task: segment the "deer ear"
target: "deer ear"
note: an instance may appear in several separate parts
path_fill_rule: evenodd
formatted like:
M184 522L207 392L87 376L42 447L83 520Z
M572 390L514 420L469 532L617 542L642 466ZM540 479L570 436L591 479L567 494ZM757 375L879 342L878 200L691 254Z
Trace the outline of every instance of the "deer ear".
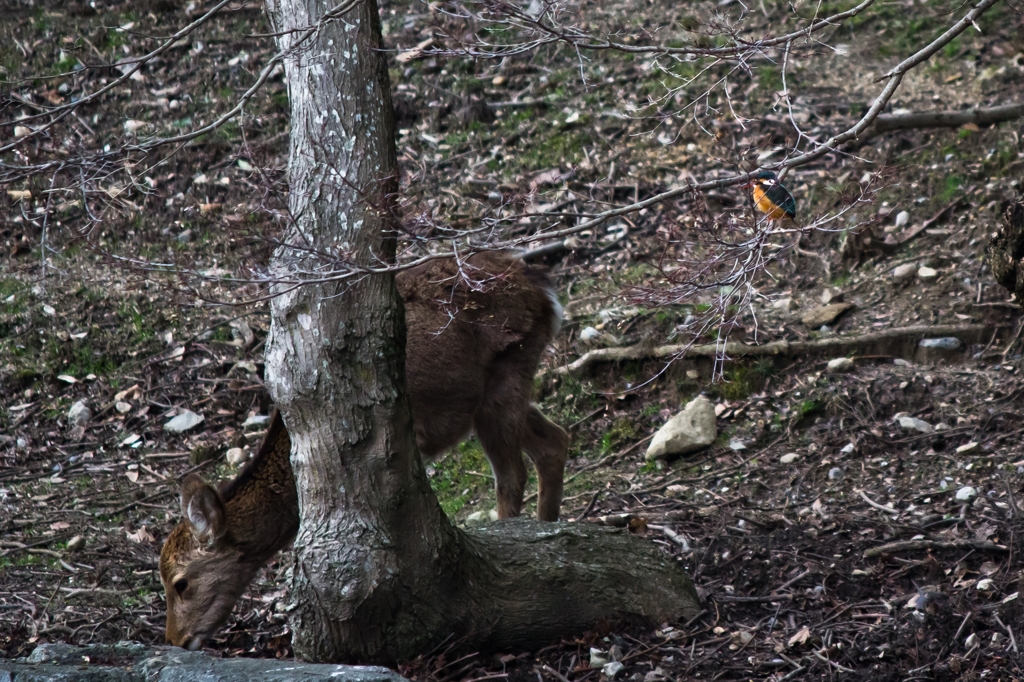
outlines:
M181 488L181 506L183 515L189 524L196 539L204 543L212 543L220 539L226 531L226 512L222 501L218 493L197 474L191 474L184 479Z

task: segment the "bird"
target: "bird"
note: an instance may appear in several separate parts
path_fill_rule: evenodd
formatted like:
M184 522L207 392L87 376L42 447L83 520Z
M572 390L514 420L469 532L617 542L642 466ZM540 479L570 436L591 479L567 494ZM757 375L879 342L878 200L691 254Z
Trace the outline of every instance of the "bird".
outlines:
M796 214L796 202L789 190L779 181L777 175L771 171L760 171L754 180L744 186L751 189L754 206L770 220L780 221L788 218L792 220Z

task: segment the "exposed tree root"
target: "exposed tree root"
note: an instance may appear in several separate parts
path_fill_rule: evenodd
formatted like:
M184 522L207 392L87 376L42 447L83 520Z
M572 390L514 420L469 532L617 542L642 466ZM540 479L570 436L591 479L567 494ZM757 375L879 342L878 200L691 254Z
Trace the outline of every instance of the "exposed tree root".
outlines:
M548 376L578 376L597 363L655 359L672 360L681 357L740 357L744 356L845 354L856 352L883 355L887 354L901 356L909 353L908 344L915 346L921 338L956 337L966 344L976 343L992 334L996 326L976 324L972 325L927 325L897 328L854 336L841 336L803 341L780 340L759 345L750 345L738 342L696 345L677 344L652 347L643 344L621 348L605 348L589 351L572 363L549 371Z
M905 551L928 549L955 549L960 550L969 549L981 551L1010 552L1009 547L989 542L912 540L889 543L866 550L863 554L865 559L877 557L882 555Z

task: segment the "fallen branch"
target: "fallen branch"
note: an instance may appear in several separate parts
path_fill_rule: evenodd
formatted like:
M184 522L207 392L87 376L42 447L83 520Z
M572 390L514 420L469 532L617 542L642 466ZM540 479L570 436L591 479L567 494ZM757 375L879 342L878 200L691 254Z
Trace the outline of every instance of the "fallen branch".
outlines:
M971 549L981 551L1006 552L1010 551L1008 547L989 542L955 541L910 540L912 541L899 541L886 544L866 550L863 554L864 559L874 558L884 554L925 549Z
M653 359L674 360L683 356L692 357L733 357L750 356L824 354L843 355L877 343L898 343L920 338L951 337L967 337L967 342L998 330L991 325L934 325L897 328L855 336L841 336L803 341L780 340L759 345L753 345L737 342L696 345L681 344L652 347L643 344L621 348L605 348L589 351L572 363L552 370L546 374L557 376L578 376L591 366L600 363Z
M901 114L881 114L876 118L871 126L857 137L857 144L861 145L879 135L896 130L947 127L958 127L969 124L985 126L1024 117L1024 104L1012 104L986 108L975 108L958 111L941 111Z

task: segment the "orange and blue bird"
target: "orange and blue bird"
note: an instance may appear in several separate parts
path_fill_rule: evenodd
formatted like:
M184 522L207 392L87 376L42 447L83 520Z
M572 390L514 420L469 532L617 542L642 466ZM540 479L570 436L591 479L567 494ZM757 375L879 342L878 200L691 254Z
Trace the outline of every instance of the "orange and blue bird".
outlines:
M755 206L760 212L765 214L769 220L775 220L794 219L796 211L796 202L789 190L779 181L777 175L771 171L760 171L753 181L744 186L750 188Z

